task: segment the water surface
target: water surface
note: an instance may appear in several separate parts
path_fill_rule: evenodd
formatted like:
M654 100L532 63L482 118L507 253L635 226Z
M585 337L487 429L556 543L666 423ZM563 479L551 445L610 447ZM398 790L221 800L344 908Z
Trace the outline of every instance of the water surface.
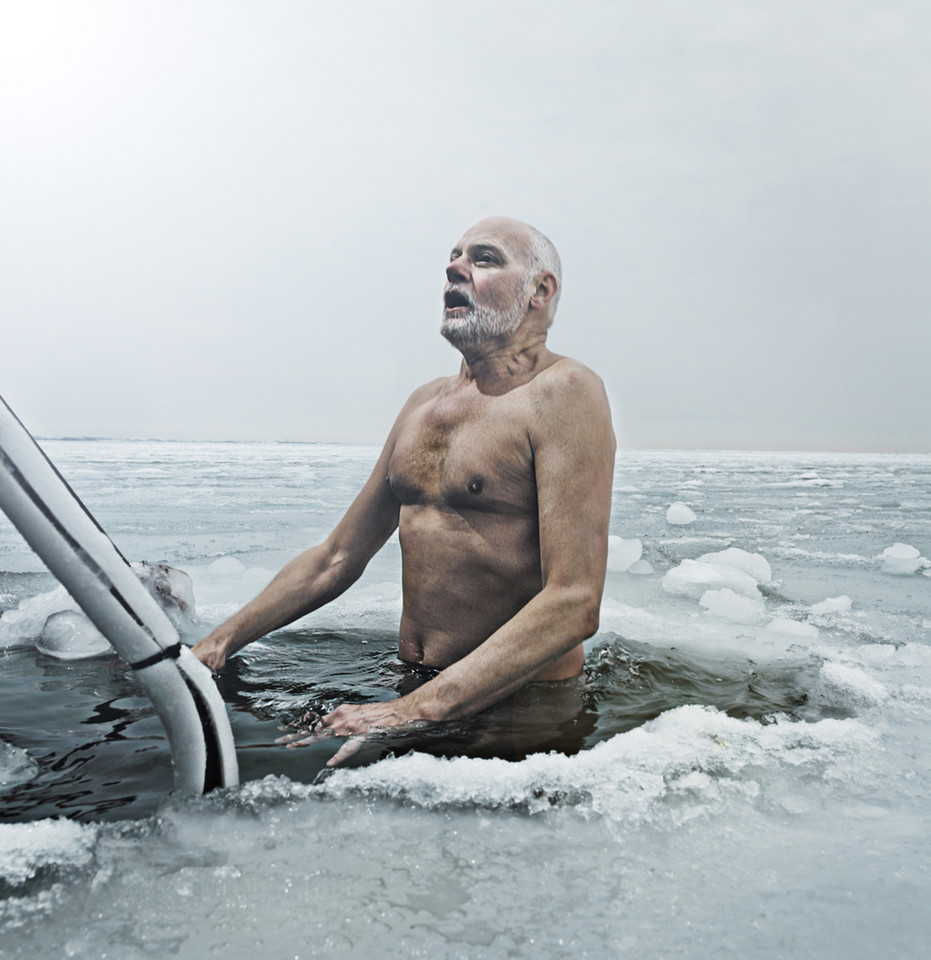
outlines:
M23 607L55 586L12 528L0 526L0 951L8 957L301 956L804 957L923 957L929 935L931 763L931 581L922 565L906 576L884 570L883 551L901 542L931 556L931 456L626 451L618 459L611 534L639 542L652 573L609 572L599 634L588 642L585 683L562 698L543 747L527 749L527 724L548 694L421 743L378 743L384 760L318 777L335 743L288 750L273 741L305 712L341 701L391 698L424 678L397 661L394 641L400 609L398 545L393 538L358 585L332 606L242 653L222 676L244 783L204 798L169 797L170 764L161 724L118 658L60 661L37 651ZM48 453L129 558L169 562L191 573L198 604L190 640L236 609L297 551L326 535L372 467L377 448L346 445L50 441ZM703 607L704 597L668 593L663 578L683 563L733 546L769 561L756 619L733 620L734 606ZM678 500L692 507L696 522L679 528L666 523L666 509ZM485 756L505 739L514 760Z

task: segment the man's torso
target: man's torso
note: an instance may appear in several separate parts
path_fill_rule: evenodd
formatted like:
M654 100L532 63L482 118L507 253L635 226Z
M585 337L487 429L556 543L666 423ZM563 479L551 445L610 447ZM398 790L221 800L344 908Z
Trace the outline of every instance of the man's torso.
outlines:
M531 427L541 401L535 378L499 396L482 395L473 382L452 378L425 387L400 424L389 464L390 489L401 504L399 530L402 553L404 599L399 652L402 659L442 668L471 652L542 589L536 489Z

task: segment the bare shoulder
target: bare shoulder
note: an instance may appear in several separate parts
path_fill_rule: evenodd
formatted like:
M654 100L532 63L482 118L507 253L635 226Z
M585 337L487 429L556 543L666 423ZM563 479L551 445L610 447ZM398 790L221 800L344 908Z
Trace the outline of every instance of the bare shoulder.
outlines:
M530 415L528 435L535 450L539 453L546 448L568 454L569 450L603 451L606 458L613 460L616 444L612 423L610 404L601 377L585 365L569 358L560 358L531 381L532 411Z
M415 406L429 400L438 395L453 385L456 380L455 376L443 376L435 379L421 385L414 390L408 399L406 406Z
M537 375L531 383L535 406L540 412L549 412L551 407L568 405L577 408L590 408L593 413L600 410L609 414L607 397L603 381L600 376L588 367L576 360L566 357L559 357L555 362Z
M398 416L398 422L402 424L411 413L439 395L451 386L455 378L447 376L438 378L421 385L414 390L407 399Z
M570 357L556 355L553 363L539 374L535 380L572 383L577 382L603 385L602 381L598 374L582 363Z

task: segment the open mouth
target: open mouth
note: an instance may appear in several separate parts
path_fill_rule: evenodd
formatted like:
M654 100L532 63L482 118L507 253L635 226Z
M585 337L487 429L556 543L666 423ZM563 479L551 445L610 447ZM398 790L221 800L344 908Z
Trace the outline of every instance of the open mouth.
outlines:
M471 298L463 292L454 288L449 288L444 291L444 302L447 312L455 311L460 312L471 309L473 305Z

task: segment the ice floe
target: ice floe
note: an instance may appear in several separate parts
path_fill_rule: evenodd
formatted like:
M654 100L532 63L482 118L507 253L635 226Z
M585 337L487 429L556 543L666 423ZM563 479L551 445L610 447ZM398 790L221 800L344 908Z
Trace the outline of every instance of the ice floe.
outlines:
M817 639L820 633L819 629L811 624L787 618L776 617L766 625L767 632L800 641L811 641Z
M94 826L81 824L67 820L51 820L47 819L33 822L0 824L0 876L7 884L21 884L34 877L42 869L48 867L61 868L62 863L71 866L82 865L91 859L97 832Z
M680 526L688 525L696 521L697 517L694 511L685 503L678 501L669 506L666 512L666 522L670 525Z
M850 597L846 595L842 595L837 597L829 598L814 604L810 608L812 613L818 616L850 613L852 606L852 601Z
M826 698L843 706L871 707L885 701L887 694L885 686L867 674L861 668L833 661L823 663L820 671L821 691Z
M668 593L699 600L706 591L726 588L742 596L754 599L762 599L756 578L745 572L730 566L687 559L666 573L662 582L663 589Z
M17 607L0 613L0 648L35 645L40 652L61 660L85 659L112 653L111 645L82 611L63 586L22 600ZM193 623L195 604L192 582L187 573L164 564L151 564L142 562L131 565L140 580L184 637Z
M894 575L909 576L920 570L931 570L931 561L921 555L919 550L913 546L902 543L896 543L892 546L885 549L879 559L882 561L882 572Z
M726 588L708 590L700 597L699 604L711 614L722 619L737 623L753 624L759 623L765 613L765 605L763 600L737 594L733 590Z
M23 749L0 740L0 795L20 784L34 779L38 773L38 765L28 753Z
M743 571L760 583L766 583L772 580L772 572L769 562L761 554L753 553L734 547L730 547L723 550L705 554L697 558L698 562L714 566L723 566Z
M610 572L627 572L632 565L642 558L642 542L638 539L625 539L613 535L609 537L607 568Z

